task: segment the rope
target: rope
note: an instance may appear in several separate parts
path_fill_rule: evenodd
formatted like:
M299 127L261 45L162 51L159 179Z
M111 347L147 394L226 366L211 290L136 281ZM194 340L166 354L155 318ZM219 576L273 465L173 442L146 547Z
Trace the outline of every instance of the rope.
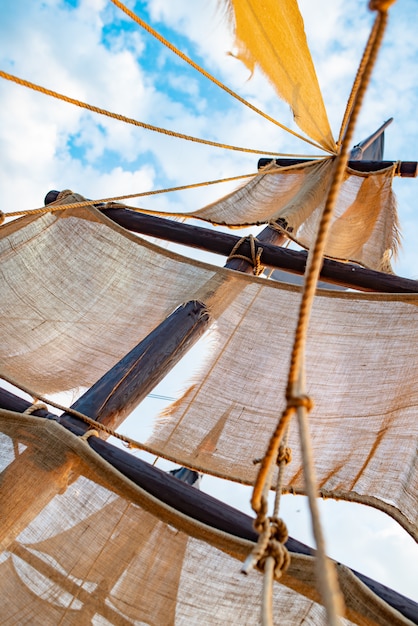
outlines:
M256 107L230 89L201 67L188 57L156 31L148 24L137 15L127 8L123 3L118 0L111 0L115 5L146 31L201 74L234 98L246 106L272 123L289 133L307 143L323 151L332 152L311 140L290 129Z
M337 146L341 145L353 108L358 90L360 86L365 69L370 56L371 50L376 38L378 27L377 21L375 21L367 43L360 63L355 78L346 107L341 125Z
M279 451L277 458L277 464L279 469L277 478L275 494L275 500L274 504L273 517L277 518L279 514L279 510L282 491L282 487L284 478L284 472L285 466L291 462L292 458L292 452L291 448L287 447L288 437L289 431L288 429L285 435L285 440L284 444L280 446Z
M35 402L24 411L23 414L30 415L34 412L40 410L48 410L48 408L46 404L39 402Z
M90 429L83 434L84 435L79 436L79 439L86 442L88 441L89 437L94 436L99 437L99 433L97 430L93 429Z
M296 412L298 418L305 482L310 505L313 529L317 548L317 564L319 585L329 624L334 625L339 623L338 614L342 613L342 596L339 590L335 571L327 560L317 506L317 491L307 419L307 413L313 408L312 400L304 394L304 370L303 363L309 320L318 279L321 267L326 239L340 186L342 182L355 125L383 36L387 21L387 8L389 3L383 1L384 9L381 2L373 2L374 6L378 5L378 13L375 24L370 35L371 42L366 47L369 51L356 89L349 119L339 155L336 160L335 172L321 219L315 243L309 254L289 370L286 396L287 405L271 438L254 486L252 498L252 506L257 515L263 515L266 484L270 489L269 480L273 461L277 456L280 444L291 417Z
M61 411L73 416L81 420L98 431L103 432L110 436L114 437L126 444L129 449L137 449L172 462L178 464L179 460L173 455L168 454L164 451L140 442L132 438L117 432L110 428L80 412L70 407L65 406L59 403L45 397L41 394L34 391L5 373L1 373L1 378L22 391ZM207 473L207 468L196 464L185 466L194 471L202 473ZM221 479L228 480L230 476L222 472L210 471L211 475ZM36 410L44 409L44 406L37 406ZM238 481L244 484L250 484L250 482Z
M239 147L203 139L180 133L148 124L95 106L59 93L16 76L0 70L0 77L43 94L88 110L95 113L139 127L173 137L201 144L224 149L254 154L261 154L277 156L283 156L283 154L269 151Z
M0 211L0 225L3 218L15 217L25 215L33 215L95 205L112 203L122 200L149 196L173 192L236 181L253 177L260 176L260 172L253 173L224 178L161 189L122 195L92 200L86 200L65 204L58 205L53 203L38 208L15 211L4 214ZM106 208L124 208L145 214L154 215L186 218L191 217L204 221L214 223L209 219L185 213L153 210L118 204L113 207ZM262 176L273 175L278 173L278 169L284 168L273 168L269 171L263 171ZM303 158L312 158L308 154ZM251 223L243 226L250 226L255 224ZM289 169L299 166L289 166Z
M240 239L233 248L230 254L227 259L227 262L235 258L238 259L244 260L253 266L253 274L258 276L264 271L265 267L261 263L261 256L264 248L260 247L256 248L256 242L259 242L251 233L249 236L245 236ZM241 246L241 245L249 239L250 247L251 257L246 256L241 254L238 254L237 251Z

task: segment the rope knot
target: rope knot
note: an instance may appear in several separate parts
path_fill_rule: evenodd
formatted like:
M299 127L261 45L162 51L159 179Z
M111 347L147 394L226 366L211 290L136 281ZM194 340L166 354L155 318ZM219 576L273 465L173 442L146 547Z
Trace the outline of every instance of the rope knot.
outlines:
M310 396L303 394L298 396L288 395L286 399L287 399L287 408L289 409L293 408L296 409L299 407L305 407L308 412L312 410L314 406L313 401Z
M290 562L290 556L286 547L278 541L273 539L268 542L265 552L257 562L256 566L259 571L264 571L266 562L269 557L274 558L274 576L277 580L288 569Z
M0 210L0 226L5 220L5 214L4 212Z
M277 459L277 464L279 465L283 462L284 464L288 464L291 462L292 458L292 448L281 445L278 452Z
M392 4L397 0L370 0L369 5L369 9L373 11L387 12Z
M257 238L256 240L251 233L249 236L245 236L241 238L233 248L227 260L228 261L233 260L231 259L236 258L247 261L249 264L253 266L253 274L257 276L261 274L265 269L261 262L261 256L263 251L263 247L256 247ZM249 240L251 257L240 254L237 253L242 244Z
M287 569L290 563L290 556L287 549L284 545L288 538L288 533L286 525L282 519L277 517L265 517L261 520L259 514L254 522L254 527L259 533L258 542L246 560L241 571L246 574L254 567L264 572L266 561L271 556L274 560L274 575L277 580ZM267 506L267 501L263 499L264 504Z
M287 543L288 537L288 531L287 527L285 523L282 518L276 517L270 517L270 538L275 540L283 544Z

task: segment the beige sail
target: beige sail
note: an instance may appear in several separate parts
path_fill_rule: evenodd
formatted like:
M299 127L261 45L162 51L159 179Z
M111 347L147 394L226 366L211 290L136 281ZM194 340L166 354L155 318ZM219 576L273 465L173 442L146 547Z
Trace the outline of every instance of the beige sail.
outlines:
M325 495L361 501L378 506L392 515L413 535L417 535L417 494L416 442L418 427L415 417L418 404L418 395L415 382L418 375L418 365L410 339L418 337L417 295L370 295L344 292L318 291L313 309L307 345L306 362L308 389L315 405L309 419L319 489ZM258 471L252 460L262 457L284 407L288 367L300 296L300 288L253 278L224 313L217 319L213 352L198 377L194 376L190 388L183 397L166 410L149 443L159 454L177 457L184 465L217 475L252 484ZM284 486L304 492L297 427L293 423L290 435L293 459L286 469ZM398 455L402 456L402 466L397 461Z
M0 417L0 447L3 470L6 474L16 461L24 465L31 447L45 451L39 462L45 473L44 483L39 483L35 491L41 496L45 489L50 492L47 473L52 460L56 470L63 459L74 456L78 459L78 476L73 476L68 482L20 532L15 541L0 551L0 614L8 617L4 624L16 626L25 623L48 626L110 623L125 626L139 624L180 626L184 624L233 625L240 621L250 626L259 624L259 606L262 590L262 576L255 570L245 577L239 572L241 563L253 544L207 527L163 504L125 478L91 450L87 444L54 422L2 411ZM326 617L315 587L315 573L313 557L295 555L288 571L274 586L273 608L284 626L323 622ZM347 614L342 624L360 624L364 626L407 626L410 622L376 598L347 568L339 567L339 575L347 606ZM22 480L16 487L14 496L18 498L26 494L26 484Z

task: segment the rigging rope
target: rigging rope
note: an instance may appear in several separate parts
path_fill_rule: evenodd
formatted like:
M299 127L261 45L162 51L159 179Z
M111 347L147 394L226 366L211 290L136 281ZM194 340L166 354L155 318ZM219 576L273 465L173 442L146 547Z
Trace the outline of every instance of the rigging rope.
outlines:
M341 145L353 108L358 90L360 86L361 82L372 47L376 39L378 28L378 22L375 20L368 40L362 56L350 94L346 107L341 125L337 146Z
M177 138L214 147L235 151L254 154L262 154L276 156L286 156L282 153L278 153L264 150L258 150L249 148L239 147L203 139L148 124L95 106L59 93L21 78L0 70L0 77L43 94L74 105L104 116L121 121L125 123Z
M289 133L307 143L323 151L328 151L324 147L292 130L279 122L253 105L233 91L188 57L155 30L148 24L124 5L120 0L112 0L110 1L140 26L155 38L192 67L231 96L246 106L272 123Z
M9 212L3 215L6 217L13 217L51 212L101 204L111 203L121 200L130 199L184 190L191 189L234 181L252 177L259 175L259 171L255 173L202 182L162 189L116 196L92 200L85 200L72 203L57 205L52 203L35 209L31 209ZM147 210L136 207L123 207L133 210L146 213L179 217L184 217L188 214Z
M22 216L49 213L76 208L100 205L101 204L109 204L106 208L122 208L149 215L156 215L164 217L176 217L185 219L189 218L199 220L216 225L229 225L222 222L190 213L175 212L155 210L121 204L112 205L112 203L122 200L149 196L172 192L180 191L229 182L260 176L260 172L224 178L168 188L135 193L91 200L81 199L76 202L64 204L58 204L52 203L45 206L33 209L26 209L4 213L0 212L0 219ZM268 220L253 222L236 224L228 226L235 227L242 227L266 224ZM274 175L278 173L276 168L269 171L263 171L262 176ZM287 169L290 169L298 166L291 166ZM269 224L274 229L274 224ZM281 228L279 232L284 232Z
M371 75L387 23L387 11L393 0L375 0L370 3L370 8L378 11L362 61L363 68L359 76L358 84L353 92L353 101L350 107L349 118L341 147L341 151L336 160L334 175L321 219L315 244L309 253L289 370L286 395L287 405L271 438L260 468L254 487L251 504L256 514L260 515L265 507L265 496L266 488L270 489L272 468L285 432L292 416L296 412L298 420L306 490L308 496L317 551L317 562L319 585L329 624L336 626L339 622L338 615L342 613L343 603L339 589L335 570L327 559L317 505L317 490L307 418L307 414L314 404L304 391L304 355L310 316L323 258L326 239L334 209L348 159L349 151L356 122Z

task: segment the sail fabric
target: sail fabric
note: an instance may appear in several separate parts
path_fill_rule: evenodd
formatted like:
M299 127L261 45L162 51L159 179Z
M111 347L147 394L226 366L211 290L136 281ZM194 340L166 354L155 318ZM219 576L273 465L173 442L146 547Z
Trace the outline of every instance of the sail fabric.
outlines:
M373 139L373 135L360 142L360 143L354 146L350 153L349 160L360 160L379 161L383 160L384 148L384 131L377 138Z
M23 623L46 625L110 624L127 626L136 624L184 626L188 624L232 625L238 622L255 626L259 624L262 577L256 570L244 577L239 571L241 563L254 544L211 529L167 507L125 478L91 450L88 444L53 421L2 411L0 415L0 454L3 478L0 499L2 511L0 566L0 613L5 624L18 626ZM274 587L273 611L275 623L287 626L324 623L325 611L318 601L313 557L293 555L289 570ZM409 625L409 621L378 598L343 566L337 566L347 608L343 625L357 624L372 626ZM3 487L12 480L14 484L13 500ZM42 476L42 480L32 480L33 471ZM28 478L34 486L28 492Z
M232 4L234 13L237 55L252 72L255 66L259 66L275 88L279 96L287 102L292 110L295 121L304 132L328 151L335 152L336 146L333 138L305 34L303 21L296 0L264 0L262 4L256 0L229 0L228 4Z
M416 463L418 390L416 385L418 364L414 347L418 334L418 296L371 295L323 290L317 292L311 317L306 350L306 386L315 406L309 417L318 488L323 495L365 502L386 511L400 522L409 533L417 537L417 518L418 469ZM252 460L262 457L284 407L288 370L300 299L300 287L253 278L215 322L212 354L202 366L199 377L194 376L182 397L164 411L149 442L158 454L174 457L187 467L252 485L258 471ZM296 423L292 423L289 442L294 460L285 468L284 489L303 492L304 482Z
M90 386L173 311L216 273L216 268L191 263L166 251L159 253L158 249L120 228L94 209L81 208L73 211L59 212L34 218L26 218L4 225L0 232L0 274L2 282L2 296L0 302L0 333L2 337L0 352L0 372L43 394Z
M193 216L220 224L228 225L273 223L279 220L284 222L283 230L288 237L307 249L313 244L334 172L334 161L329 159L324 161L312 162L286 168L275 168L273 163L262 170L258 176L237 190L194 213ZM336 204L325 249L325 256L344 261L350 261L378 271L391 272L390 259L396 255L399 243L399 236L396 200L392 188L395 165L373 172L360 172L347 168Z
M252 484L257 472L252 460L262 456L283 407L289 359L301 289L190 260L148 243L123 230L94 209L82 208L33 218L26 218L2 227L0 270L2 276L0 373L39 393L62 391L91 385L182 303L196 299L206 304L214 322L207 361L196 365L191 387L156 427L150 443L154 451L188 467ZM418 364L412 347L418 334L417 295L396 296L319 292L314 306L307 351L308 387L316 406L310 418L320 490L325 495L364 501L389 511L411 534L416 534L417 475L415 456ZM304 490L297 432L290 432L294 460L287 470L285 488ZM401 453L403 461L401 469L395 458Z

